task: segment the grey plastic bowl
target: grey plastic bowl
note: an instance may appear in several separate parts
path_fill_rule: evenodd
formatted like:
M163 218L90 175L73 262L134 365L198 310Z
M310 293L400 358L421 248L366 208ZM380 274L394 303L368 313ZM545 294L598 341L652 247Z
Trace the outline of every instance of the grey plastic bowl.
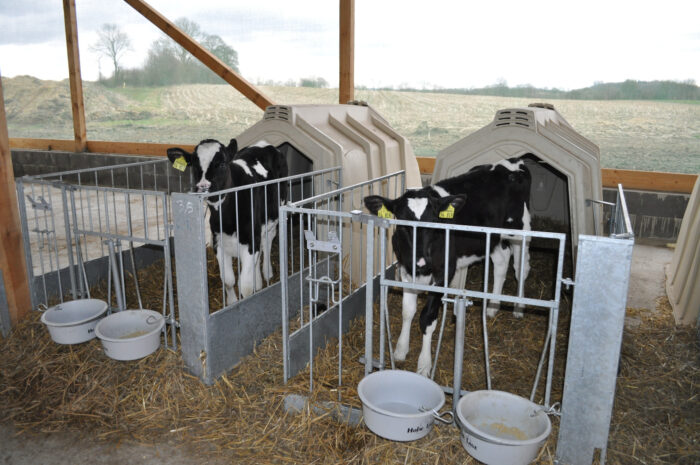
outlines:
M458 401L457 414L461 427L461 442L468 453L476 459L488 465L526 465L534 460L551 431L551 423L547 415L540 406L524 398L508 392L493 390L482 390L468 393Z
M106 302L98 299L83 299L64 302L52 307L45 311L41 316L41 320L46 326L53 341L60 344L75 344L85 342L95 337L95 327L106 312L108 307Z
M111 358L118 360L134 360L142 358L154 352L160 345L160 334L165 322L164 317L156 311L143 310L127 310L111 314L96 325L95 331L102 343L105 354Z
M445 396L439 385L430 379L416 373L400 370L384 370L372 373L361 380L358 386L358 394L362 402L364 422L371 431L384 438L396 441L412 441L426 436L431 430L436 418L446 423L452 422L443 420L437 412L445 404Z

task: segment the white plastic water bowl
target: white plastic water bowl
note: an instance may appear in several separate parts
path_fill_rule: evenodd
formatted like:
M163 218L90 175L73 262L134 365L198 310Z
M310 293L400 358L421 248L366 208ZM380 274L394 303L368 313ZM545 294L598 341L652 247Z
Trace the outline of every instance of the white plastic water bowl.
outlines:
M384 370L371 373L360 381L357 391L363 405L363 412L364 422L371 431L384 438L396 441L412 441L423 437L431 431L435 419L448 423L453 422L442 419L437 412L445 404L445 396L439 385L433 381L416 373L400 370Z
M461 441L464 447L471 456L488 465L526 465L534 460L551 431L551 422L542 407L524 398L508 392L492 390L471 391L458 401L457 413L461 428Z
M108 307L106 302L96 299L84 299L65 302L52 307L45 311L41 316L41 320L46 326L53 341L59 344L75 344L85 342L95 337L95 327L106 312Z
M143 309L141 310L126 310L111 314L99 322L95 329L95 333L102 343L105 354L113 359L126 361L140 359L156 351L160 345L160 334L165 322L164 317L158 312Z

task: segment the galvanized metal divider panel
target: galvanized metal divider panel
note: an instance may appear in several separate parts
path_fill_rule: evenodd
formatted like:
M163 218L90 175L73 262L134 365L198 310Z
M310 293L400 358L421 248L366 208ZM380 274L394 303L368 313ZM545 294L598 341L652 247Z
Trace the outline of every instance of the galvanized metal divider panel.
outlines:
M280 319L281 282L278 282L254 294L241 301L236 302L233 306L216 312L210 315L207 321L208 345L204 383L212 384L216 379L239 363L242 358L252 353L255 347L265 338L282 326ZM289 296L297 303L299 298L300 287L303 287L303 292L308 295L308 287L299 285L301 273L297 273L289 278L290 288ZM289 318L295 317L299 311L298 305L289 309ZM319 270L324 267L320 263Z
M297 374L307 365L309 358L309 326L307 325L290 335L288 350L288 377L293 377ZM316 353L317 349L326 347L328 340L338 337L338 321L341 303L326 310L313 321L313 347L312 352ZM356 291L345 298L342 303L342 328L350 328L350 322L359 316L364 315L367 286L363 285ZM372 289L374 301L379 295L379 276L375 276ZM294 280L290 279L291 286L289 295L290 301L295 302L299 300L296 296L292 295L293 289L299 285L294 286ZM386 271L387 275L393 275L393 269ZM298 281L298 276L294 275ZM290 313L290 317L295 316Z
M573 303L559 434L556 454L558 463L569 465L591 465L597 448L600 450L600 461L604 464L612 410L623 331L632 254L634 241L629 239L617 239L580 235L579 242L575 289ZM601 277L601 270L605 270L605 276Z

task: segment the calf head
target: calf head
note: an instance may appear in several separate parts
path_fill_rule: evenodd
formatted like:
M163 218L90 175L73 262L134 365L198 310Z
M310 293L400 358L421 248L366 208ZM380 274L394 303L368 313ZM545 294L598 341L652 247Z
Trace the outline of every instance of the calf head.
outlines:
M440 197L432 193L432 189L407 190L400 198L392 200L379 196L374 195L365 197L364 202L366 207L372 214L384 217L393 217L402 220L429 222L451 222L455 215L464 206L467 196L459 195ZM444 252L445 234L443 230L431 228L420 228L416 229L415 247L416 273L422 275L429 275L441 270L435 270L435 266L444 263ZM413 227L398 225L392 239L395 252L399 262L407 272L411 273L413 268Z
M231 187L231 181L230 164L237 151L237 143L235 139L231 139L229 145L225 146L217 140L205 139L196 146L194 152L190 153L179 147L167 148L167 156L175 168L184 171L187 166L192 166L197 192L214 192Z

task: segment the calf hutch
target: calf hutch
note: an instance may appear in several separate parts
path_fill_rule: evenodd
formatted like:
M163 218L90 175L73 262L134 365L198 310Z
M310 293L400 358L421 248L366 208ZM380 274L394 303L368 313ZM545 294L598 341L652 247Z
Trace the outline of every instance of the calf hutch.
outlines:
M471 167L529 153L534 155L528 166L532 174L532 187L530 205L534 223L533 229L551 230L552 226L563 232L570 232L573 247L577 247L579 234L595 234L601 230L602 219L590 204L602 201L602 186L600 166L600 152L598 146L580 134L550 104L533 104L524 108L512 108L499 110L490 124L437 153L432 183L465 172Z

